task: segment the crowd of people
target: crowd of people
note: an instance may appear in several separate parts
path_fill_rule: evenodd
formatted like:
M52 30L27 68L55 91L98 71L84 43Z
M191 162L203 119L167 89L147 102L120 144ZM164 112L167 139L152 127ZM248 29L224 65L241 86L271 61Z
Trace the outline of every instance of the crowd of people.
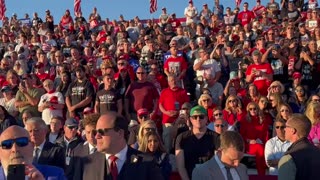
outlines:
M263 5L260 0L250 8L247 2L233 10L229 7L224 8L219 0L214 0L213 9L204 4L199 11L190 0L184 11L185 22L181 22L175 13L168 14L165 6L158 20L148 20L144 23L137 17L127 19L121 14L118 20L102 19L95 7L87 20L79 11L73 18L68 9L57 23L48 9L44 20L35 12L31 19L27 13L24 18L18 18L17 14L3 20L3 25L0 30L0 125L1 141L0 156L1 162L0 177L12 177L12 165L24 163L26 174L30 179L45 179L52 177L59 179L184 179L248 179L247 166L256 169L258 176L283 179L316 179L316 169L319 165L320 129L320 17L316 0L281 0L280 4L272 0ZM178 176L172 176L176 171Z

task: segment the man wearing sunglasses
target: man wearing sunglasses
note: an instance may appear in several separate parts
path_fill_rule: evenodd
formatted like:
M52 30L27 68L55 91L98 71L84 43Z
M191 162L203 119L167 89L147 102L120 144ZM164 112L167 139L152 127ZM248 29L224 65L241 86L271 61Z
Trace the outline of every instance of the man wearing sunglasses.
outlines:
M276 134L276 136L272 138L267 141L265 147L265 152L264 150L265 155L266 163L269 168L269 174L272 175L278 175L278 169L277 169L279 161L291 144L290 142L285 139L285 127L286 122L284 120L280 119L276 119L274 123L274 127Z
M35 117L31 117L33 118L28 119L25 124L25 128L29 133L30 137L30 141L34 144L33 159L33 163L36 164L50 165L59 167L63 169L65 168L65 164L64 160L65 154L63 148L46 140L46 136L48 129L46 123L41 118Z
M13 125L8 128L1 134L0 141L1 142L0 155L2 167L0 169L0 179L6 179L8 172L8 166L15 164L25 164L25 176L30 180L40 180L50 178L61 180L65 179L63 170L57 167L52 166L40 165L32 165L33 158L33 154L34 146L30 141L30 137L27 131L21 127Z
M162 180L163 178L159 169L153 159L132 148L127 145L128 131L128 124L126 119L114 112L109 112L99 117L96 127L96 131L97 133L95 137L97 141L97 151L100 153L94 153L81 159L75 171L74 180L87 179L93 180L114 179L128 180L135 179L145 179Z
M219 136L218 134L208 129L207 129L206 125L208 121L208 117L206 109L201 106L196 106L191 109L190 114L190 119L192 126L191 130L182 133L177 137L175 147L175 154L179 173L182 179L187 180L191 179L193 170L197 164L201 164L205 162L214 155L214 151L218 148L220 143L218 138Z
M83 142L82 138L78 135L78 125L79 127L78 121L72 118L68 119L67 119L64 126L64 136L56 140L56 144L57 144L63 147L66 153L66 165L69 165L71 153L73 149Z

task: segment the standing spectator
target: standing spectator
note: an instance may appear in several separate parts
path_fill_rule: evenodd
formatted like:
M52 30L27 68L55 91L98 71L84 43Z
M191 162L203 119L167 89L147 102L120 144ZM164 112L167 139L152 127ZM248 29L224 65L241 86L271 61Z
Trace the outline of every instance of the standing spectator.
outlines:
M160 23L161 27L163 27L164 28L168 22L169 20L169 14L168 16L166 7L163 7L162 9L162 13L159 18Z
M252 12L254 13L255 17L256 17L260 18L262 14L262 13L266 11L266 7L261 4L261 0L256 0L256 6L253 7Z
M50 10L47 9L45 12L46 12L46 16L45 19L47 26L52 33L54 30L54 19L52 15L50 14Z
M132 118L135 119L136 117L136 112L141 108L145 108L150 112L152 117L156 110L158 102L159 94L156 88L152 83L147 81L147 75L145 70L141 67L139 67L136 72L137 77L138 81L131 84L129 86L126 92L125 97L125 112L128 120ZM130 111L131 113L131 118L130 117Z
M55 166L59 167L63 169L65 168L65 160L64 162L65 154L63 148L46 140L47 127L45 123L41 118L37 117L34 117L27 120L25 125L25 129L29 132L30 137L30 141L34 144L33 163L35 164L39 164Z
M47 133L47 141L52 142L50 143L56 144L56 140L61 138L63 136L63 132L62 127L63 127L64 119L62 117L56 116L58 117L52 117L50 123L49 131L51 132Z
M8 112L10 115L16 118L18 116L19 112L18 110L15 106L15 97L12 93L12 92L11 88L7 86L3 86L1 89L2 95L3 93L3 98L0 98L0 105L4 107Z
M184 103L189 101L189 98L186 91L178 86L177 83L177 79L175 76L169 75L168 77L168 81L169 87L163 90L160 95L159 102L159 108L162 113L162 125L163 131L162 136L166 150L169 152L171 150L173 137L174 125L175 120L177 119L179 115L179 111L181 107Z
M240 162L244 154L245 145L244 147L244 141L240 135L236 132L229 131L222 134L220 138L221 140L221 145L216 155L206 162L198 166L193 170L192 177L193 180L204 180L202 179L218 180L225 179L230 180L235 179L248 180L249 178L247 172L247 168L242 164Z
M200 106L196 106L191 109L190 114L190 120L192 125L192 129L188 131L182 133L177 137L175 147L175 152L178 170L180 175L183 180L187 180L191 179L193 170L196 164L201 164L207 161L214 155L214 151L218 149L220 144L218 141L218 134L206 128L206 123L208 122L208 118L206 110Z
M212 15L212 11L209 9L207 4L203 4L203 8L200 12L199 16L201 17L199 18L203 17L208 21L209 21Z
M266 8L268 13L268 17L271 18L275 16L278 16L280 12L280 7L278 2L275 2L275 0L269 0L271 1L267 3Z
M92 104L92 99L94 95L94 90L92 85L89 81L85 76L85 69L82 65L75 69L76 75L76 79L75 81L71 83L65 96L66 96L66 104L68 109L69 117L82 117L82 113L84 108L90 106L91 102Z
M291 144L290 142L285 139L285 127L286 122L283 120L279 119L274 122L274 127L276 134L276 136L268 140L266 143L264 152L265 154L266 163L269 168L269 174L272 175L278 175L278 164L281 158L287 150Z
M222 20L223 19L224 11L224 6L221 4L220 4L219 0L214 0L213 13L213 14L217 15L219 20Z
M197 9L193 4L193 1L191 0L189 0L189 4L188 7L185 8L184 13L184 14L186 18L186 24L188 25L192 23L197 23L198 10Z
M54 89L54 86L53 81L52 81L48 79L43 82L43 86L47 93L41 96L38 106L38 111L41 112L42 112L42 118L48 126L49 125L50 125L51 118L57 116L63 116L63 109L65 106L64 98L62 94Z
M292 144L288 149L283 157L280 159L278 167L279 168L278 173L278 180L309 179L318 179L318 174L317 172L320 165L320 150L311 143L309 141L307 138L311 128L311 123L306 116L299 114L293 114L286 123L285 135L285 139L291 142Z
M118 90L114 89L114 80L111 76L106 74L103 78L104 87L105 88L97 92L96 96L95 105L94 111L97 113L102 114L106 113L108 111L114 111L118 113L119 115L122 114L123 109L122 100L121 96Z
M22 77L22 81L19 86L19 90L16 95L16 102L15 104L19 109L20 114L27 110L31 111L35 116L38 116L39 114L37 106L39 102L41 95L42 95L38 89L33 87L31 83L31 76L28 74L24 74Z
M255 17L253 12L248 10L248 6L249 6L247 2L246 1L243 5L243 11L242 11L238 14L237 18L240 22L242 25L243 26L244 26L251 23Z
M254 86L255 84L260 94L266 96L267 94L267 90L273 78L273 71L271 65L268 63L261 63L261 53L257 50L255 50L252 54L252 58L254 62L254 64L248 66L247 70L246 71L246 82L250 83L253 82Z

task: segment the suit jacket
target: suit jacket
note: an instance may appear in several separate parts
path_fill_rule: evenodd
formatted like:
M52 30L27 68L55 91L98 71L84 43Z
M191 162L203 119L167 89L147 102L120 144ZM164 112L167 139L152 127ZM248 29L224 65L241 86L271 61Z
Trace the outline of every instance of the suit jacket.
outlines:
M118 175L117 180L130 180L134 179L145 180L163 180L163 178L160 170L151 156L144 155L143 153L136 150L130 147L128 147L127 155L126 160ZM86 157L81 159L81 161L75 171L73 180L78 180L87 179L94 180L112 180L112 177L110 173L108 161L107 162L105 154L97 152Z
M223 174L219 166L214 157L211 158L211 159L204 163L196 166L193 171L192 176L192 180L221 180L225 179ZM236 170L241 180L248 180L249 178L248 179L247 169L245 165L241 164L237 167L236 166Z
M71 153L71 157L69 165L67 165L65 173L67 178L68 179L72 179L74 175L75 169L77 164L80 163L80 159L85 157L89 155L89 143L82 143L84 144L79 144Z
M64 180L66 179L64 175L64 171L60 168L52 166L44 165L35 165L35 166L42 174L46 180L50 178L52 179L59 180ZM3 167L1 165L0 170L0 180L6 180Z
M38 164L55 166L59 167L63 169L65 168L65 152L63 148L59 146L48 141L46 141L44 145L38 160Z

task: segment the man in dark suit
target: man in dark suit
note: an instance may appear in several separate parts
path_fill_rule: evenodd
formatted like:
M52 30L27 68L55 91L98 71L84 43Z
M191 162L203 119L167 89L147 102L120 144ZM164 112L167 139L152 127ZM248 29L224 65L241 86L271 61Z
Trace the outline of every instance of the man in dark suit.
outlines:
M202 179L211 180L221 180L223 179L230 180L234 179L249 180L246 166L240 163L241 160L244 154L244 142L240 134L236 132L232 131L228 131L223 133L220 137L221 143L220 147L216 155L206 162L195 167L192 174L192 180L204 180Z
M77 168L74 177L75 180L80 180L85 179L96 180L115 179L120 180L133 179L146 180L148 179L159 180L163 179L159 168L152 157L145 155L138 151L133 149L127 145L128 129L128 123L126 119L114 112L108 112L99 118L96 128L97 133L95 137L97 141L97 152L90 155L82 159Z
M0 168L0 179L6 179L8 172L8 166L14 164L25 164L26 168L25 175L29 180L42 179L48 179L50 178L60 180L64 180L65 178L62 169L57 167L42 165L32 165L33 158L32 154L34 149L34 145L30 142L30 137L27 131L21 127L17 126L11 126L1 133L0 140L1 144L0 153L0 157L2 166Z
M65 165L65 153L63 149L63 148L48 141L46 141L47 127L45 123L41 118L37 117L32 117L25 122L25 128L29 133L30 137L30 141L34 144L33 163L36 164L48 165L60 167L60 168L64 169Z
M76 166L79 162L79 159L84 157L95 152L96 152L96 141L95 137L96 133L96 125L98 120L100 116L99 114L91 114L86 116L82 122L84 128L85 136L87 141L78 145L71 153L71 157L70 162L68 167L67 165L66 173L65 173L68 179L72 179Z

